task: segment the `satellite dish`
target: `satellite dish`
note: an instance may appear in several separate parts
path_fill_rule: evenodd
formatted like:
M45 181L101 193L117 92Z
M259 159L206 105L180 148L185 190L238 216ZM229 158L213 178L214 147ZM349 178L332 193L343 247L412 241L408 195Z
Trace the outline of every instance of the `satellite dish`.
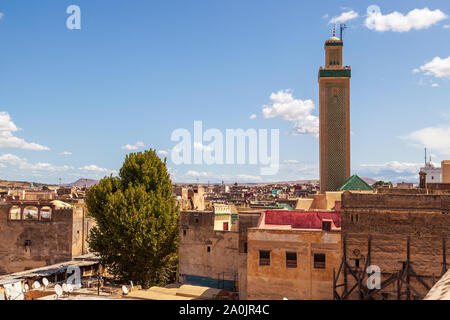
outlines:
M42 280L44 287L47 287L49 284L49 282L47 278L43 278Z
M73 292L74 289L72 285L71 284L67 284L67 290L69 293Z
M123 287L122 285L122 291L124 295L127 295L129 291L128 292L128 288L124 285Z
M63 290L61 286L60 285L56 285L55 288L56 295L59 297L63 295Z
M66 283L65 282L62 286L62 290L65 292L68 292L68 288Z
M41 284L37 281L35 281L32 286L34 289L39 289L41 286Z

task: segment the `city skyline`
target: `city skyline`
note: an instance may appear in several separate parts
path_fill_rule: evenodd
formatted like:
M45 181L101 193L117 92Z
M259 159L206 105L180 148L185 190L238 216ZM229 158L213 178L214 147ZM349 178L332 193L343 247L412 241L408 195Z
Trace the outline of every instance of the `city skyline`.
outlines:
M11 1L0 6L0 36L3 40L0 86L0 178L10 180L23 180L56 184L73 182L80 177L98 179L106 175L117 173L127 153L153 148L163 157L167 156L171 175L175 182L195 182L259 182L318 179L319 157L318 125L319 105L317 71L324 61L323 43L331 36L333 24L347 23L344 35L344 65L352 65L351 113L351 174L385 180L418 182L418 172L423 163L423 148L428 147L435 164L450 157L450 111L447 95L450 83L450 43L445 40L450 31L450 8L445 1L434 1L432 6L423 1L372 2L351 0L343 6L330 1L320 4L303 4L296 1L271 2L267 1L227 2L137 1L133 2L79 1L75 2L81 9L81 30L68 30L66 26L68 1L30 3L26 8ZM170 152L176 143L171 141L171 133L178 128L192 129L195 120L201 120L207 128L230 129L280 129L280 169L277 176L259 176L259 165L174 165L170 160ZM375 4L382 11L371 20L366 9Z

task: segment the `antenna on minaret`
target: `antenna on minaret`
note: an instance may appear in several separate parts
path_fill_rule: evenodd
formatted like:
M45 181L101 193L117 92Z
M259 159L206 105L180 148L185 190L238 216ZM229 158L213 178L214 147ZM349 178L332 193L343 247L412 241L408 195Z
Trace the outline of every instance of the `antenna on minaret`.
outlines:
M333 37L335 37L336 29L336 25L334 25L333 28Z
M343 38L343 33L346 28L347 30L347 25L345 24L340 24L340 39L342 42Z
M427 148L425 148L425 167L427 163Z

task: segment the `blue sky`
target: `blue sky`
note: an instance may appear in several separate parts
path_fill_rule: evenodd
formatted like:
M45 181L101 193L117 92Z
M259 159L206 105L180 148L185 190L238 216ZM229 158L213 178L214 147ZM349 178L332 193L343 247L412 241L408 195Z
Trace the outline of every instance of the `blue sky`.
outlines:
M423 162L423 147L428 147L435 163L450 158L450 4L446 1L369 1L227 0L102 1L4 0L0 3L0 38L2 42L0 59L0 179L29 180L48 183L71 182L81 177L94 178L117 172L127 153L152 148L159 150L162 157L168 152L168 162L174 181L253 182L318 178L319 151L315 123L318 112L318 68L324 65L324 41L331 37L332 21L344 22L349 26L344 35L344 64L352 66L351 97L352 171L363 176L396 181L417 181L418 169ZM231 129L280 129L280 172L275 176L260 176L260 165L174 165L170 159L170 152L177 143L170 140L172 132L179 127L192 131L195 120L202 120L204 128ZM66 8L73 3L81 8L81 30L68 30ZM368 20L367 7L377 5L382 12Z

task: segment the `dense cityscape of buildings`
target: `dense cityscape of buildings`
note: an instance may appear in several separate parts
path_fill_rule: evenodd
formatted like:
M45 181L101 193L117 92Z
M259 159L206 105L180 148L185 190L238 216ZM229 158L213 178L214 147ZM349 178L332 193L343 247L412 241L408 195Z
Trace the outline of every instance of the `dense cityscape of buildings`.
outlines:
M0 299L251 299L339 300L344 299L442 299L448 290L447 277L447 252L450 247L450 161L443 161L439 169L425 159L425 165L417 174L417 183L405 183L378 185L350 173L350 67L343 66L343 41L334 36L325 42L326 66L319 69L320 106L320 180L300 183L256 184L173 184L173 195L180 208L179 230L180 234L178 282L166 287L143 290L130 284L119 285L108 282L108 275L101 262L89 249L87 237L96 220L89 217L85 203L87 187L35 186L13 188L7 187L1 192L0 213ZM82 280L74 291L66 288L64 296L57 292L56 286L67 282L68 270L77 266ZM369 285L372 275L378 276L373 287Z

